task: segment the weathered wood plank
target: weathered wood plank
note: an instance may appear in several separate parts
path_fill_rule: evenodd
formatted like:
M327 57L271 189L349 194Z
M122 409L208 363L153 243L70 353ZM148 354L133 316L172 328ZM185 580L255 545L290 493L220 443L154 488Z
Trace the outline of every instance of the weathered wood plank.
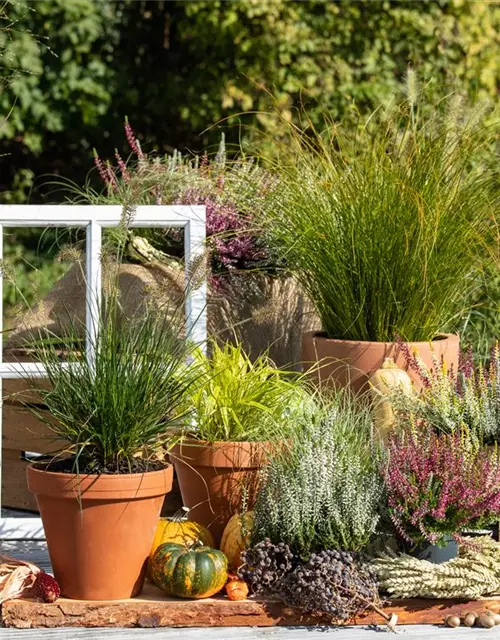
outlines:
M299 614L278 600L252 598L238 602L232 602L223 596L201 600L185 600L165 597L161 591L148 582L142 594L134 599L106 602L81 601L62 598L53 604L48 604L29 599L16 600L5 603L2 610L2 621L5 626L19 628L92 627L152 628L163 627L221 627L316 626L320 624L328 625L328 619ZM500 613L500 598L491 598L478 601L465 602L434 600L417 600L395 601L384 610L389 614L396 613L400 624L406 625L419 624L442 624L446 616L452 614L459 615L469 611L481 612L486 609ZM355 620L358 625L381 624L381 617L373 612L368 612Z
M329 637L333 640L380 640L383 629L379 628L353 627L343 628L283 628L242 628L208 629L204 628L176 629L73 629L69 633L67 629L36 629L30 630L0 629L0 640L68 640L96 640L96 638L108 640L185 640L255 640L325 640ZM433 626L419 626L415 627L401 627L399 631L404 640L475 640L483 637L493 640L500 639L500 630L479 630L465 628L455 629L440 628Z

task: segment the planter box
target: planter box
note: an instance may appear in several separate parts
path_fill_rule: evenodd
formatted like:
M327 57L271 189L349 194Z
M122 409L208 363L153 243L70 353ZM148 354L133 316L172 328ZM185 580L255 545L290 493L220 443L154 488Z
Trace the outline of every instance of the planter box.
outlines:
M134 599L109 602L88 602L61 598L51 605L27 599L13 600L2 605L2 624L7 627L21 628L90 627L186 627L307 626L328 625L328 621L319 617L303 616L286 607L278 600L251 599L233 603L223 596L202 600L185 600L163 597L161 591L151 584L147 584L142 595ZM500 597L467 602L447 600L405 600L395 601L383 610L387 613L395 613L398 617L398 624L405 625L420 624L442 624L447 615L464 613L468 611L482 612L485 608L500 613ZM369 612L348 624L367 625L384 624L378 615Z

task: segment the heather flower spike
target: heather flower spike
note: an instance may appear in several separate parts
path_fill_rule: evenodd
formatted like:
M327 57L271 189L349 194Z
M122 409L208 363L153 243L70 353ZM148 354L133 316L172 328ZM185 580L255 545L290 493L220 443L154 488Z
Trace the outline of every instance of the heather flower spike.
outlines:
M114 170L109 161L107 161L105 167L108 178L108 187L113 191L115 191L118 187L117 179Z
M94 163L98 171L101 178L106 186L109 187L109 178L108 173L106 167L103 162L100 158L95 148L93 149L94 159Z
M461 354L457 374L451 367L448 371L441 362L435 361L433 369L429 371L421 362L420 367L423 374L422 380L426 381L421 393L410 396L402 394L396 388L389 398L399 426L408 426L414 423L423 424L439 432L452 433L465 428L475 441L487 444L500 443L500 378L499 373L500 358L498 345L493 348L491 358L487 367L480 365L474 366L473 354L470 348L466 352Z
M122 177L126 183L130 182L130 176L129 176L126 164L121 157L121 156L116 148L115 151L115 157Z
M223 288L222 279L225 275L228 286L232 283L230 275L239 271L260 268L266 265L269 253L253 223L253 212L257 210L263 197L263 187L260 172L251 161L242 161L226 164L226 154L224 136L222 136L217 155L211 163L207 153L187 160L177 150L171 155L151 156L144 154L129 122L125 117L124 129L128 143L136 156L136 163L126 163L116 148L114 153L117 165L117 170L108 162L102 161L94 149L94 162L112 200L129 201L153 204L206 205L207 245L210 253L212 273L209 277L210 282L219 289ZM182 234L175 230L157 231L156 240L164 255L182 255ZM258 180L250 180L251 173L256 173Z

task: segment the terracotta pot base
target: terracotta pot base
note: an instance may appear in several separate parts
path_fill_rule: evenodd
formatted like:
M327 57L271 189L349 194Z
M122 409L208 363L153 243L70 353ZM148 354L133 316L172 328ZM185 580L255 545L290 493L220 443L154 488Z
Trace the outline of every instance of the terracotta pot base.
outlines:
M312 368L314 376L322 382L339 387L350 387L354 392L367 391L369 377L381 367L385 358L392 357L398 367L406 371L417 389L423 386L417 373L408 368L404 355L397 343L383 342L370 342L328 339L323 333L309 332L303 335L302 344L302 359L305 368ZM410 351L417 351L421 359L428 368L433 369L433 353L439 363L442 358L449 369L457 371L459 358L459 337L451 334L444 334L429 342L421 342L407 343Z
M72 474L48 472L31 466L27 469L28 488L36 497L45 532L54 575L61 587L62 595L72 599L93 600L117 600L137 596L142 589L147 561L164 497L171 490L173 469L170 465L163 470L141 474L97 475L76 476Z

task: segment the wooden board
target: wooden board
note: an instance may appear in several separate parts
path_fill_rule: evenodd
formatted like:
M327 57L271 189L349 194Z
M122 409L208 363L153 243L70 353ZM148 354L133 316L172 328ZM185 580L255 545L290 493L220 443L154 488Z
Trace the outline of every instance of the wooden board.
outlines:
M2 504L7 507L31 511L38 511L35 497L28 490L26 476L26 468L29 463L22 459L22 451L7 449L3 449L2 454Z
M68 445L64 441L55 439L53 431L45 424L36 418L31 412L24 408L18 403L4 402L2 416L2 446L8 449L34 452L39 453L52 453L61 449ZM40 409L41 413L49 414L47 410Z
M223 596L202 600L184 600L163 597L161 591L147 583L142 595L134 599L108 602L96 602L73 600L62 598L51 605L27 599L16 600L4 603L2 607L2 622L6 627L23 628L86 627L184 627L307 626L329 623L328 619L301 615L286 607L278 600L251 599L233 603ZM468 611L482 612L485 608L500 613L500 597L468 602L433 600L417 600L395 601L384 611L397 614L400 625L431 624L442 624L448 614L461 615ZM370 612L353 621L359 625L384 624L379 616Z

